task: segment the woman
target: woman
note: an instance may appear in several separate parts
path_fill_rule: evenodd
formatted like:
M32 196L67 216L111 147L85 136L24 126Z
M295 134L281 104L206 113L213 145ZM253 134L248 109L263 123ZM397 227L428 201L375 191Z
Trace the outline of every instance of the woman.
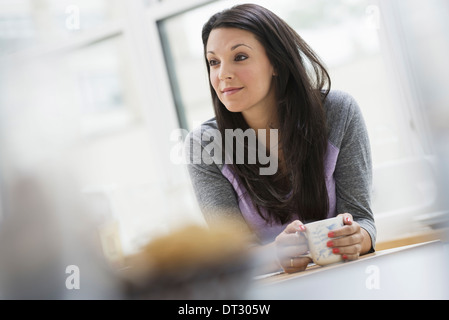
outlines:
M200 207L209 224L220 223L223 218L239 222L242 227L250 230L259 246L273 253L274 269L281 267L287 272L303 271L311 261L308 257L299 257L308 250L303 233L305 223L343 214L345 225L330 235L329 247L346 260L353 260L364 254L374 250L376 230L370 206L371 168L370 146L363 118L356 102L348 94L330 90L329 76L318 57L296 32L271 11L254 4L236 6L213 15L203 27L202 35L213 103L216 117L206 122L190 134L190 157L189 172ZM268 166L259 159L253 160L254 143L247 132L255 133L259 142L256 147L263 148L276 158L277 169L274 174L261 174L261 169ZM245 132L235 143L228 143L229 132ZM248 156L238 161L242 144Z

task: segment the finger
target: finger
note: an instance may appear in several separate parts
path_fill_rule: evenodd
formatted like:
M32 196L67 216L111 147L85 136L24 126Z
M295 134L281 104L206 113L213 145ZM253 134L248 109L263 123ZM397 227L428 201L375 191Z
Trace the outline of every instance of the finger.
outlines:
M359 258L360 254L358 253L356 254L342 254L342 259L346 261L355 260L357 260Z
M353 216L349 213L342 213L344 214L339 214L336 216L342 216L343 224L346 225L351 225L354 220L353 221Z
M332 252L335 254L345 255L359 255L361 251L361 244L355 244L353 245L341 247L336 247L332 248Z
M353 218L351 214L349 213L344 213L343 215L342 213L343 219L343 223L346 225L351 225L353 221Z
M281 247L284 246L290 246L301 245L305 243L306 243L306 239L303 233L298 232L296 233L282 233L276 238L276 242L277 246Z
M341 237L350 235L356 233L360 231L360 227L357 222L352 221L350 225L346 225L340 228L336 229L333 230L328 233L328 237L331 238Z
M363 238L362 234L358 232L345 236L343 236L339 238L334 238L328 241L327 244L328 247L342 247L349 246L357 244L359 244L362 242Z
M289 257L291 258L286 258L279 261L284 271L288 273L292 273L302 271L306 269L308 265L312 260L310 258L306 257L297 258L293 257Z
M283 232L288 234L295 233L298 231L300 232L305 231L305 229L304 225L301 221L297 220L295 220L287 226Z

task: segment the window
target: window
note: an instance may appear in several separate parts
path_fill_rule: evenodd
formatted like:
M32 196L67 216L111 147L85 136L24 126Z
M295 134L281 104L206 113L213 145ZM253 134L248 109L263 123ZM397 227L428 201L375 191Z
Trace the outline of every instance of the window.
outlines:
M15 173L25 169L32 174L43 171L48 162L54 165L55 176L48 177L49 182L67 178L58 174L69 170L68 176L75 179L61 183L67 186L74 186L75 191L95 190L94 195L106 193L110 185L116 187L110 201L109 217L118 219L121 233L120 240L124 254L134 250L146 239L157 235L156 221L167 219L168 211L164 196L173 197L161 183L166 181L159 148L149 132L152 125L146 116L149 112L161 112L145 96L148 84L142 62L138 44L149 40L144 37L139 38L139 31L146 28L145 24L137 24L128 15L144 18L144 11L139 9L137 2L101 0L87 1L56 1L50 0L8 1L2 0L0 4L0 123L0 142L3 156L0 161L0 174L6 190L16 179ZM61 199L56 197L50 201L67 201L66 206L72 207L77 196ZM105 211L94 207L95 219L106 215ZM9 25L18 15L25 23ZM43 181L48 190L53 186ZM118 10L125 6L135 6L124 10ZM177 204L187 207L181 199ZM152 210L148 210L148 203L152 203ZM135 194L142 194L136 201ZM167 222L163 220L161 231Z
M121 19L123 14L123 2L119 0L43 0L39 1L29 0L0 0L0 56L12 53L35 48L37 46L41 46L51 45L57 42L66 42L81 34L87 34L98 28L104 27Z

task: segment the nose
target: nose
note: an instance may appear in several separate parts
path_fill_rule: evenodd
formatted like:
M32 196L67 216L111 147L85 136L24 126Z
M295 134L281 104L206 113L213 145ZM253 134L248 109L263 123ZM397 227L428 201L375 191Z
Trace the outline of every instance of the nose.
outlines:
M218 75L219 79L223 81L225 80L229 80L233 78L233 72L229 66L227 64L221 63L220 66L219 74Z

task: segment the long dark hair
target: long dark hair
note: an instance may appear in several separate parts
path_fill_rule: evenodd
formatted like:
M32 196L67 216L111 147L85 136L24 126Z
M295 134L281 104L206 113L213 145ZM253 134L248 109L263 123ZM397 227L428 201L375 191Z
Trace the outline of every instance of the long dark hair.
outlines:
M297 217L303 221L312 221L326 218L329 207L324 168L324 159L326 152L328 135L323 104L330 90L330 78L320 59L299 35L285 22L272 12L258 5L252 4L236 5L214 15L203 25L202 36L205 58L208 39L211 31L217 28L237 28L251 32L264 47L268 58L277 74L274 78L275 91L277 102L277 113L279 124L279 143L283 154L286 170L280 170L274 175L259 175L260 164L230 164L249 194L260 215L268 222L273 220L283 224ZM218 127L224 140L226 129L249 128L241 113L229 112L221 102L211 84L210 88ZM265 208L269 216L262 215L260 208ZM210 75L210 67L206 59L207 70Z

